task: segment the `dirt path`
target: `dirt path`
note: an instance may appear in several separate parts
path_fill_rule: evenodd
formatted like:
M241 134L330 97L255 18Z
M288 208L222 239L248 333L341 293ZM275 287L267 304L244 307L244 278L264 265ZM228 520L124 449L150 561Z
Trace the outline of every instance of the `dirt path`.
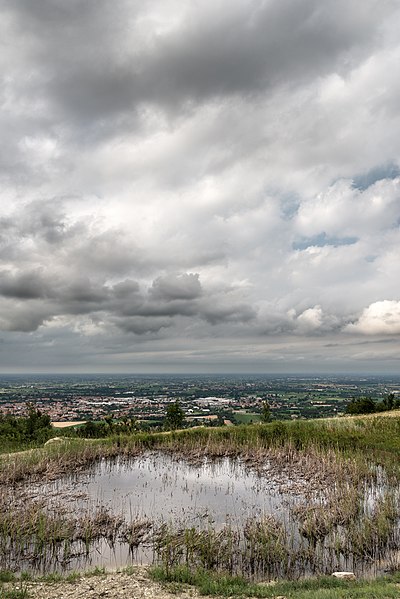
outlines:
M75 582L67 582L47 583L41 582L25 583L30 599L178 599L172 588L170 592L157 583L150 580L144 567L137 567L132 574L120 573L111 573L104 575L82 577ZM189 587L188 591L179 592L179 599L187 599L199 596L194 589Z

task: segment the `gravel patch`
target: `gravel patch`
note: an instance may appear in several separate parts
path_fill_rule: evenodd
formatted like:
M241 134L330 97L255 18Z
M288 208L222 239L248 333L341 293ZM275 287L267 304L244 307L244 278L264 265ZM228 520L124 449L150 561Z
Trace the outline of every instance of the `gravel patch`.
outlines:
M189 588L178 593L169 591L159 584L149 579L145 568L136 568L133 574L119 573L110 573L98 576L83 576L74 582L61 581L56 583L34 582L25 583L31 599L174 599L192 599L198 595L195 589Z

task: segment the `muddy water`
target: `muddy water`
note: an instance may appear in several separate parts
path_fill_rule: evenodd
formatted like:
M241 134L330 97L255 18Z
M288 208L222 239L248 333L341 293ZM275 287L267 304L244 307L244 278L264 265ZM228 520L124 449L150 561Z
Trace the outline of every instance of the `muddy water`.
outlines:
M43 486L29 486L20 498L21 503L26 500L30 519L29 505L36 501L63 526L73 521L66 540L62 535L41 548L42 537L37 537L22 548L6 538L5 565L14 569L28 569L38 572L78 570L98 566L114 568L135 563L149 564L156 558L165 557L164 550L178 547L178 561L185 552L185 535L181 531L192 527L200 533L218 534L218 539L227 539L227 531L234 533L227 542L237 563L237 572L245 564L244 574L265 577L263 558L258 560L261 570L256 574L253 562L245 562L255 549L262 555L271 554L274 575L285 577L352 569L365 575L380 573L395 563L400 540L400 521L398 515L391 515L390 502L384 503L385 496L399 506L399 491L391 488L383 473L365 484L360 496L350 482L342 481L340 487L313 486L309 478L292 464L278 467L272 462L256 462L257 472L239 459L203 460L196 465L170 455L161 453L148 453L134 459L103 460L88 472L66 477ZM264 540L259 541L260 525L269 527ZM364 528L372 533L364 539ZM15 549L7 552L7 544ZM288 561L281 560L287 554Z
M251 516L283 510L287 497L279 493L281 481L261 477L247 468L238 460L224 459L218 462L210 461L194 466L182 460L177 460L165 454L155 454L143 456L128 462L119 460L115 462L104 461L99 464L88 474L61 480L40 490L41 496L44 490L47 497L52 496L59 501L61 496L67 503L76 502L79 510L102 505L117 514L122 514L127 518L145 517L155 521L181 518L188 519L209 516L215 524L222 524L233 518L242 522Z
M31 489L33 497L46 497L49 504L66 506L73 515L93 513L103 506L113 514L122 516L126 522L148 519L158 525L163 522L200 527L211 525L217 529L228 523L240 528L248 518L255 518L274 513L281 520L289 520L289 504L293 505L293 494L281 493L281 486L286 482L284 473L277 477L260 476L237 459L207 460L196 466L161 453L152 453L130 460L101 461L88 473L62 479L57 482ZM118 542L112 547L105 541L100 541L91 548L89 557L72 559L66 567L71 570L99 565L107 567L118 567L133 563L149 563L154 559L151 546L141 546L132 554L126 544Z

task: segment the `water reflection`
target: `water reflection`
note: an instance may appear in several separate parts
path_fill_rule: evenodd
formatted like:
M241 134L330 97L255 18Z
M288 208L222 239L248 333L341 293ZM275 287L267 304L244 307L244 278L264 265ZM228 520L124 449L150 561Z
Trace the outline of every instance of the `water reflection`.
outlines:
M278 492L279 481L259 476L248 468L239 460L224 459L216 461L206 460L200 465L193 465L164 454L158 453L145 455L130 461L121 459L110 461L104 460L95 466L89 474L80 474L74 477L69 477L40 488L40 495L50 497L55 501L62 500L82 511L102 505L113 512L132 519L138 517L147 518L153 521L166 521L180 517L188 519L207 516L216 524L223 524L229 519L244 521L249 517L280 510L285 511L285 495Z
M43 486L29 487L30 499L46 500L46 510L75 517L71 543L55 543L47 561L42 559L36 569L76 570L98 565L113 568L135 563L151 563L156 556L180 563L181 556L191 553L203 567L202 544L215 543L215 552L220 551L218 566L223 572L228 566L223 543L230 547L232 571L262 577L266 575L293 576L350 569L367 574L381 572L395 563L400 537L398 505L400 499L398 489L393 489L383 471L378 470L370 480L337 480L330 486L320 484L307 490L308 478L302 472L285 465L277 468L266 460L252 469L241 458L198 461L194 464L164 453L148 453L133 459L123 458L104 460L93 467L89 473L80 473ZM82 530L82 521L89 523L91 539L88 543ZM176 555L171 556L170 546L175 546ZM15 562L21 558L21 552L15 554Z

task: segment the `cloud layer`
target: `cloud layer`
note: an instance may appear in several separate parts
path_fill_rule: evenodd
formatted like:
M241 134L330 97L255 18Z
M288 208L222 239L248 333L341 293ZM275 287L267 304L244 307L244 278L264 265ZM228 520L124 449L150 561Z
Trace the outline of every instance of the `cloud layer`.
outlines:
M399 125L400 87L398 80L400 10L395 0L350 3L339 0L284 0L184 3L175 0L121 1L117 9L108 2L3 0L0 4L1 51L0 176L0 353L2 370L237 371L396 371L399 365L400 305L399 273L400 221L400 156Z

